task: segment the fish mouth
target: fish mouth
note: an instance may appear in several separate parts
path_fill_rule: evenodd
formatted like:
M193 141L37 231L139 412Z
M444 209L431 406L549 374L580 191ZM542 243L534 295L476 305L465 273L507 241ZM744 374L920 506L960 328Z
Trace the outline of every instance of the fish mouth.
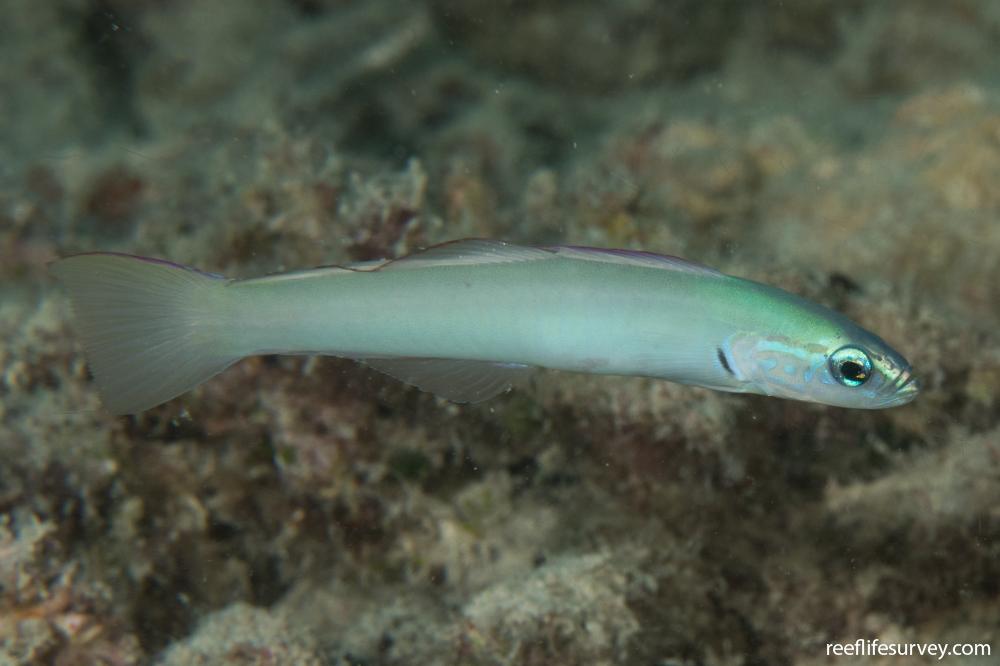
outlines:
M914 400L920 391L921 385L918 379L912 374L911 369L908 367L901 370L894 380L887 385L880 393L886 397L879 406L886 407L904 405Z

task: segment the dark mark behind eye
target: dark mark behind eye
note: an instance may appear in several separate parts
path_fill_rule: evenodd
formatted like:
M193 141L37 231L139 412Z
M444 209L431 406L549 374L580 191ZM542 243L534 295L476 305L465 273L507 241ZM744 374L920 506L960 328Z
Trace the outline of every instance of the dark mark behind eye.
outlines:
M722 348L718 346L717 351L717 356L720 363L725 370L731 374L735 376L735 374L732 369L730 365Z

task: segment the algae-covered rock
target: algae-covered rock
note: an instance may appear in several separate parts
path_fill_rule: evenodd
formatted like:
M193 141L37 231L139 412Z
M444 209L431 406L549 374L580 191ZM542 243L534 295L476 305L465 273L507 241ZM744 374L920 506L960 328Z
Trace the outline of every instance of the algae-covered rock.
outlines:
M743 3L726 0L708 3L687 0L645 1L619 3L613 7L597 2L515 0L502 2L435 0L431 4L445 33L490 66L514 70L550 84L564 85L577 90L611 90L649 83L664 79L687 79L699 72L718 65L746 7Z
M300 664L304 666L318 666L324 662L311 637L305 635L286 619L275 613L245 604L235 604L206 618L189 639L170 648L156 663L166 666L207 666L224 663L239 666L266 666L270 664Z

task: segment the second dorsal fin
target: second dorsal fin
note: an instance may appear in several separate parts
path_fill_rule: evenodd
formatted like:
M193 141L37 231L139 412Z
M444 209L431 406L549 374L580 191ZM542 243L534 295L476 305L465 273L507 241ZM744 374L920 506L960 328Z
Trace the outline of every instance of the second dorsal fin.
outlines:
M553 258L554 254L553 250L519 245L502 241L483 239L466 239L439 244L395 260L391 260L380 266L376 270L395 270L447 265L466 265L496 263L509 263Z

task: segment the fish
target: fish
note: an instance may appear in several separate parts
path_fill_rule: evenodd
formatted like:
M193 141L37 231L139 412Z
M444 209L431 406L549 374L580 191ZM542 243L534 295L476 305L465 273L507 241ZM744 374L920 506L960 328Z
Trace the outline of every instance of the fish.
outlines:
M400 258L279 273L236 280L164 260L110 252L83 253L56 260L49 269L67 290L79 337L104 406L114 415L138 414L188 392L246 356L311 353L353 359L425 391L462 404L484 401L523 383L536 368L606 375L641 376L727 392L758 394L847 408L882 409L910 403L921 388L907 360L880 338L839 313L779 288L729 275L686 259L644 251L573 246L530 246L489 239L464 239L433 246Z

